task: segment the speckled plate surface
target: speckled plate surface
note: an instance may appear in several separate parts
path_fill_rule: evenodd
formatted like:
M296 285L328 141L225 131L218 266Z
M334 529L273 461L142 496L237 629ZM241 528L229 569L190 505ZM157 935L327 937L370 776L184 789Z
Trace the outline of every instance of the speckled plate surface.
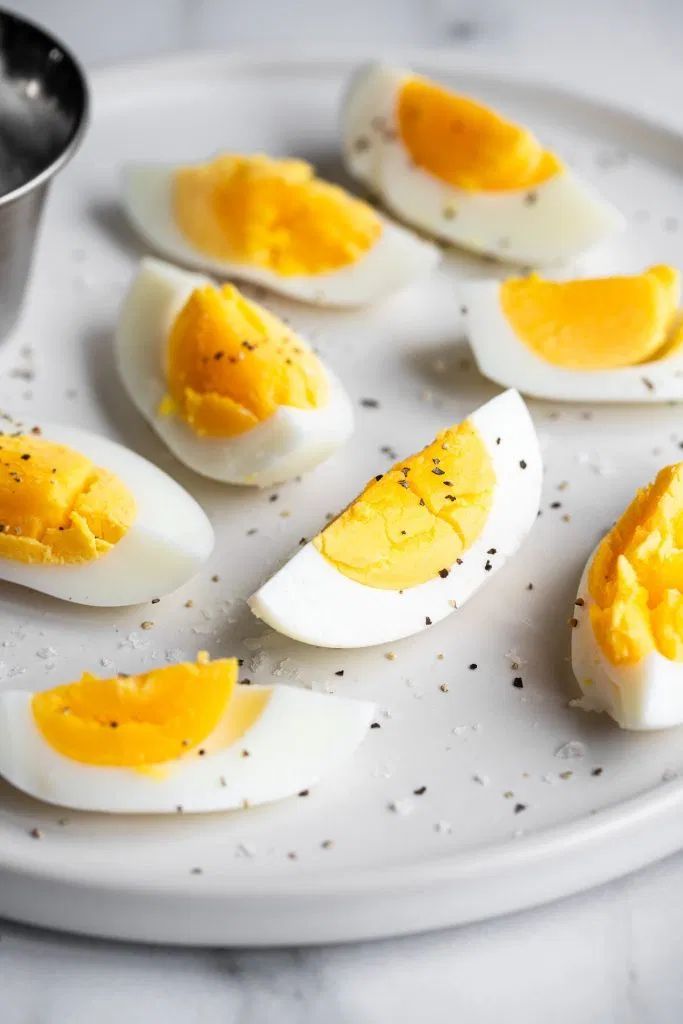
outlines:
M126 226L117 199L118 168L125 159L193 160L222 147L309 156L327 176L338 177L337 110L341 90L356 61L263 61L201 56L106 71L95 75L93 124L80 156L61 178L50 200L23 323L0 354L0 405L22 416L68 422L108 434L175 475L205 507L217 530L217 551L201 576L159 604L115 611L75 608L2 583L0 686L42 688L71 679L84 669L132 671L208 648L212 655L238 654L249 677L374 699L379 719L353 764L300 799L231 815L138 819L61 813L0 785L0 914L53 927L132 939L203 944L268 944L346 940L410 932L496 914L569 893L628 871L683 845L683 755L679 729L656 734L623 734L608 719L573 711L568 622L579 577L589 551L639 486L681 453L683 425L676 407L589 407L530 402L547 463L542 516L520 554L460 611L428 632L385 648L342 652L306 648L268 631L252 617L243 600L294 548L389 463L383 447L406 455L498 391L474 369L458 317L457 278L497 272L483 261L450 253L440 274L371 311L335 314L273 299L272 305L311 337L345 382L357 405L357 433L343 452L300 482L263 492L211 484L177 463L130 405L114 373L111 338L121 294L143 249ZM683 263L681 139L654 124L562 91L453 66L446 57L414 55L413 65L497 104L532 127L610 197L630 219L629 233L587 258L584 270L639 269L651 262Z

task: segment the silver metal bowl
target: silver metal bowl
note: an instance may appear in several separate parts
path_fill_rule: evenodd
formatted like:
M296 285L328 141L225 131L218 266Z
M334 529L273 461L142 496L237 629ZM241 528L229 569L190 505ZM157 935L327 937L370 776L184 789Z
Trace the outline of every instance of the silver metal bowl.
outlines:
M83 71L68 50L56 39L37 26L0 8L0 340L6 337L16 322L30 271L34 247L42 209L51 179L68 161L79 145L86 125L88 108L88 89Z

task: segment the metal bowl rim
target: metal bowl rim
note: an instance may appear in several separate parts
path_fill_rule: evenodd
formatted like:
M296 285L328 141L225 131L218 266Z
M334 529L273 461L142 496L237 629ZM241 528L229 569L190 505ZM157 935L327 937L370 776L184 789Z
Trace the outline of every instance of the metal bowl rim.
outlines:
M75 57L69 47L65 46L60 39L32 20L25 18L6 8L0 6L0 17L7 16L18 22L28 25L42 36L50 46L59 49L66 59L70 61L79 79L82 92L82 105L72 132L60 153L40 172L21 185L0 197L0 208L10 204L43 185L67 163L76 152L82 140L89 121L90 107L90 92L86 75L81 64Z

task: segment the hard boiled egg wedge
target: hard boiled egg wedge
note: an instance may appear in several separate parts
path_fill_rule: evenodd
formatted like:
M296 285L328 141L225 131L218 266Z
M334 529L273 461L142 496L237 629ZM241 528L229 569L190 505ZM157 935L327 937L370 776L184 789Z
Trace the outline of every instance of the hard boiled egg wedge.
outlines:
M225 154L209 162L191 165L134 164L125 168L123 183L125 209L134 227L162 255L195 268L261 285L289 297L320 305L359 306L379 300L429 274L439 261L438 249L373 211L372 207L342 189L316 178L310 165L300 160Z
M663 468L652 483L638 492L636 497L590 558L580 582L572 626L572 660L574 673L584 695L577 705L592 711L606 711L625 729L646 730L683 724L683 462Z
M379 196L390 209L410 223L442 240L508 261L539 265L570 260L623 225L622 215L571 172L554 153L545 150L532 133L479 102L404 70L373 64L360 70L350 84L342 115L345 160L351 173Z
M440 621L463 603L515 553L534 523L538 511L542 469L537 437L525 404L515 391L505 392L478 409L465 421L442 432L431 444L370 482L361 495L250 598L251 611L275 629L295 639L322 647L352 648L379 644L414 634Z
M172 665L125 678L103 679L85 673L79 681L36 694L21 690L0 693L0 774L17 788L41 800L77 810L122 813L216 812L245 808L295 795L338 767L356 750L367 732L374 709L371 703L320 694L285 686L237 686L237 659L210 660L200 653L197 662Z
M353 410L342 385L295 332L262 306L248 300L232 285L216 286L206 278L152 259L145 259L123 304L116 335L116 349L120 376L135 405L176 456L198 473L224 482L265 486L297 476L328 458L352 434Z
M114 442L75 427L43 424L23 430L21 424L13 424L12 433L0 435L0 578L67 601L96 606L119 606L143 602L169 593L191 578L211 554L214 539L212 527L197 502L169 476L140 456Z
M533 275L501 282L492 280L462 283L458 292L469 341L481 373L498 383L541 398L572 401L653 402L683 399L683 321L680 310L680 274L675 268L661 264L636 275L552 282Z

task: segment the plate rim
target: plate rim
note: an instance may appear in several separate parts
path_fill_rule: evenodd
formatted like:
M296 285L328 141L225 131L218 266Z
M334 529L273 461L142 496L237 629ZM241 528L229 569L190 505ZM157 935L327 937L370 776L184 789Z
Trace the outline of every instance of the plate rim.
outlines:
M333 47L328 50L319 46L316 53L307 53L304 48L289 47L286 55L277 49L256 47L239 52L234 50L189 48L174 52L96 65L88 69L94 104L120 101L117 95L101 95L123 81L129 87L133 78L145 79L151 74L163 75L226 72L231 75L239 71L281 74L285 69L295 73L297 67L322 74L339 73L344 68L352 70L364 62L377 62L376 56L363 49ZM432 49L425 47L402 48L390 47L384 53L382 62L429 67L442 72L465 73L483 82L509 84L515 89L545 94L556 102L577 103L604 116L634 125L675 145L683 145L683 127L678 128L661 117L638 108L635 104L597 97L590 90L574 82L546 81L539 75L520 71L516 63L504 58L486 62L476 55L464 54L452 48Z

